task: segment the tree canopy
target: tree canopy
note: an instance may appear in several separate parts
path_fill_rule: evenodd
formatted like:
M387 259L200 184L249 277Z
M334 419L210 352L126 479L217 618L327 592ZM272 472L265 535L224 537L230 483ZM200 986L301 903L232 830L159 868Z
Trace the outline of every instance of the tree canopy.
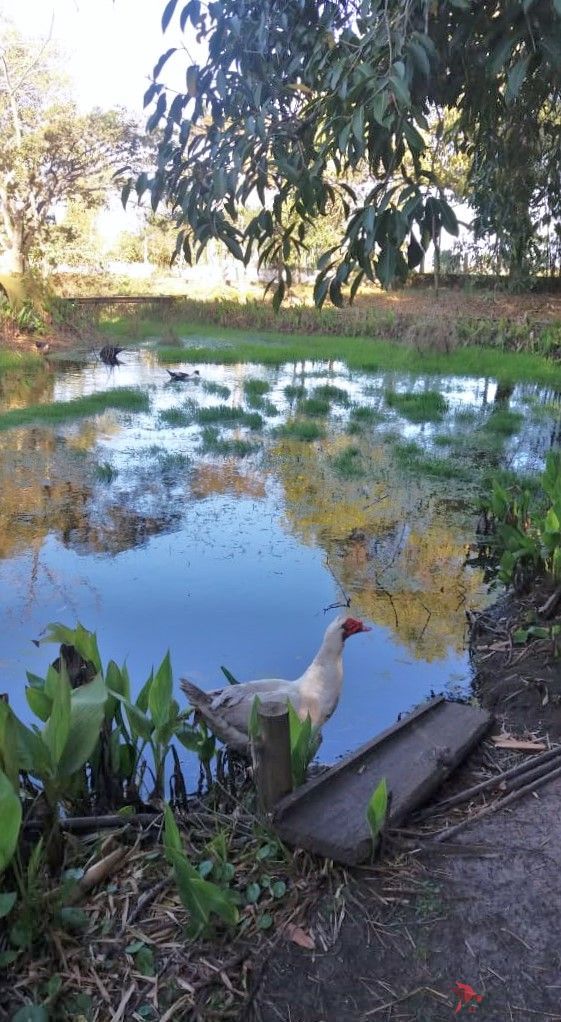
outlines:
M72 199L90 208L100 203L105 197L115 171L130 160L139 143L135 125L118 110L104 111L96 110L82 115L68 96L68 85L58 69L52 49L46 44L31 44L9 27L0 22L0 132L2 139L0 150L0 252L8 253L14 273L26 270L31 250L39 248L52 222L57 205Z
M184 60L190 49L168 49L157 62L144 102L152 107L147 129L161 133L156 169L135 181L138 194L150 191L153 209L163 200L172 203L178 223L178 244L189 261L197 257L211 238L220 238L236 258L274 264L278 271L274 301L280 303L313 223L338 205L344 225L339 240L320 257L314 298L342 304L342 286L350 286L351 299L364 277L386 285L420 263L431 241L438 246L442 229L456 235L458 226L443 183L426 154L434 111L455 110L454 148L468 157L468 194L476 209L480 231L500 228L504 237L516 235L522 201L528 208L546 194L554 216L561 214L551 124L559 120L561 72L561 0L245 0L218 0L211 2L168 0L162 15L163 29L178 15L181 29L205 47L205 63L187 65L185 92L171 93L158 78L169 58ZM515 262L527 242L527 229L510 247ZM239 210L248 204L255 212L247 224L239 223ZM530 150L539 183L529 177L527 160ZM547 169L541 164L547 135L550 155ZM516 188L505 186L514 173L517 177ZM350 181L359 172L362 185Z

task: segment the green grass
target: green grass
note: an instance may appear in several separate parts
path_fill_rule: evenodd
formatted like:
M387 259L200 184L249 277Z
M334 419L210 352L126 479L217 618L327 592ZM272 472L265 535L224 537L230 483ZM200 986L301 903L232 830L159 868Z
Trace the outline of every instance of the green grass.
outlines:
M419 475L446 480L466 481L472 478L474 473L474 468L466 463L450 458L432 456L425 453L423 448L414 441L401 441L397 440L393 445L394 460L401 469Z
M45 360L41 355L30 352L23 352L13 351L9 349L0 349L0 372L20 369L39 369L45 365Z
M108 484L112 482L118 475L118 470L112 466L109 462L103 462L95 466L95 474L97 479Z
M99 414L109 409L115 409L133 412L149 411L149 399L147 394L133 388L122 388L93 394L68 401L28 406L20 409L14 409L0 414L0 431L18 426L24 426L36 422L44 422L49 425L55 425L61 422Z
M351 419L358 422L371 423L379 422L383 420L384 416L378 409L368 405L354 405L350 411Z
M185 408L177 407L173 407L168 409L162 410L159 414L159 419L161 423L174 427L186 426L193 421L193 413Z
M161 347L156 350L161 362L170 364L184 361L232 364L241 361L277 366L307 360L343 360L351 368L369 371L380 370L441 375L462 375L500 379L505 383L528 380L561 386L561 364L531 353L511 352L476 345L461 347L449 352L421 351L395 341L372 336L311 335L262 332L248 337L247 330L233 330L220 325L201 325L192 321L176 326L184 334L192 334L188 347ZM103 332L110 336L161 337L162 327L157 318L136 322L133 317L123 318L102 325ZM212 343L205 345L207 337ZM377 333L383 333L382 326Z
M504 436L511 436L518 432L523 421L523 414L502 408L498 408L493 410L491 414L484 424L483 429Z
M387 405L412 422L440 421L443 417L448 408L448 403L441 393L435 391L413 392L402 392L386 391L385 396Z
M244 457L253 453L258 450L258 446L244 439L238 438L225 438L221 436L216 428L211 426L206 426L201 433L201 446L203 453L210 453L225 456L231 456Z
M162 473L167 473L186 468L190 463L190 458L185 454L181 452L172 453L162 449L158 457L158 467Z
M349 395L347 391L334 385L325 384L316 387L313 392L313 397L317 399L322 399L345 406L349 405L350 401Z
M331 459L331 464L335 472L344 478L350 479L365 476L365 469L360 448L352 446L345 449Z
M331 410L331 406L329 400L315 396L301 400L298 405L298 412L304 416L319 417L327 416Z
M284 387L284 394L287 400L291 401L295 399L299 400L305 397L307 393L305 386L301 384L297 385L290 384Z
M314 420L304 419L295 419L287 422L277 430L277 435L282 437L310 442L320 438L324 436L324 431Z
M204 425L218 422L227 424L230 423L246 426L253 430L260 430L263 425L263 420L261 415L256 412L247 412L238 406L230 406L223 404L207 408L199 408L195 415L196 420L199 424Z
M246 398L248 406L261 412L267 416L273 417L279 415L279 409L269 399L261 397L258 395L251 395Z
M243 387L246 396L262 396L270 390L270 386L268 382L257 378L249 378L244 380Z
M211 381L202 380L201 384L202 388L206 393L218 396L225 400L229 398L231 391L227 386Z

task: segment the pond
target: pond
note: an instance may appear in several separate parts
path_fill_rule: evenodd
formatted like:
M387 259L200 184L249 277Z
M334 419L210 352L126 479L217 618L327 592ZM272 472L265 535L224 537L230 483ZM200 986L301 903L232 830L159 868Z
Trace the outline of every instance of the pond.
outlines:
M121 365L110 368L98 361L60 361L29 377L6 372L0 380L1 505L0 512L0 610L4 624L0 652L2 683L16 712L28 717L24 693L25 670L43 674L55 650L33 644L49 622L81 623L98 633L103 660L126 661L138 689L169 647L176 680L185 675L206 689L223 685L222 664L239 679L298 676L315 654L328 622L348 597L352 613L372 625L372 631L346 643L344 688L339 707L325 729L320 759L328 762L366 740L432 693L469 694L471 677L465 646L466 609L479 609L489 598L481 567L469 563L479 497L493 470L537 470L550 446L558 444L559 410L556 395L530 383L507 387L489 379L350 371L343 362L296 362L272 368L256 364L199 364L200 377L174 383L150 345L123 353ZM39 416L49 406L76 409L92 395L99 395L97 414L79 418L70 411L57 422ZM30 425L12 425L2 413L40 405ZM125 388L137 388L145 398L132 403ZM188 351L173 370L190 368Z

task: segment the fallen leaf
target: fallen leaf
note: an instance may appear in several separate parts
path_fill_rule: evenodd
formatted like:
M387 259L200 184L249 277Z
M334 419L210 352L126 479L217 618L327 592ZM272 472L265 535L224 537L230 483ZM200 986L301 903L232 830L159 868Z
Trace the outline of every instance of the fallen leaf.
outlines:
M311 935L300 927L291 923L287 925L285 932L289 939L300 947L310 950L315 950L315 941Z

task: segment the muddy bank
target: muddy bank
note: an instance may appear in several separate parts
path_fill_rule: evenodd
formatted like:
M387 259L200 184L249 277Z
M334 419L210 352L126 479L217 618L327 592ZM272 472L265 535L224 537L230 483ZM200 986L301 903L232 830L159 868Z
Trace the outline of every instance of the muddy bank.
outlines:
M474 619L470 639L470 656L476 674L475 691L483 706L491 711L505 730L518 734L526 732L537 733L557 742L561 737L561 601L552 613L540 612L553 592L552 586L538 581L530 592L520 595L510 592L501 597L497 602ZM542 637L541 629L549 633Z

